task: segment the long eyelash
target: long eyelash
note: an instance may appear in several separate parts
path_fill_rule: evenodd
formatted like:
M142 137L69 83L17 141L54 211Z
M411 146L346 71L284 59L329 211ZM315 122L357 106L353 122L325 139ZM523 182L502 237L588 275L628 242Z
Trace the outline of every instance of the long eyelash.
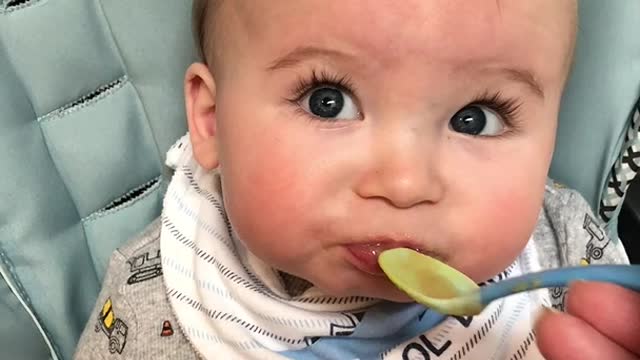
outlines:
M507 126L513 129L517 129L518 122L517 121L519 115L522 102L515 98L508 99L503 96L501 92L492 93L486 92L471 102L471 104L484 106L494 111L502 117Z
M314 69L309 76L299 78L296 85L291 92L293 94L291 98L287 99L289 101L295 103L299 102L310 90L323 86L330 86L346 92L353 95L355 95L354 86L350 77L345 75L343 76L332 74L325 70L319 71Z

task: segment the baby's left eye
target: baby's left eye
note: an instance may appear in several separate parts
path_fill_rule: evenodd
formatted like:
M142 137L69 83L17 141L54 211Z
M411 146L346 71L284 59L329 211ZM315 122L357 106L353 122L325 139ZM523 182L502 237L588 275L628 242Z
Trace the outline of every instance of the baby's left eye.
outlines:
M495 136L501 134L505 128L505 124L498 114L486 107L481 105L468 105L456 113L450 120L449 126L453 131L474 136Z
M308 113L325 121L346 120L354 120L359 118L360 114L351 96L343 90L329 86L323 86L311 90L300 100L299 104Z

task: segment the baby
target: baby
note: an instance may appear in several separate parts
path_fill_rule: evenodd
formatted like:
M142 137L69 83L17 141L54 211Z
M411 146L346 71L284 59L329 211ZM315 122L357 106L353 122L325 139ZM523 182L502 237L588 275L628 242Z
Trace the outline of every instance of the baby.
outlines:
M163 215L140 236L114 253L96 307L77 348L77 359L438 359L530 359L571 357L571 343L561 335L580 319L543 309L571 307L563 289L541 290L496 301L476 317L447 317L415 304L389 281L376 263L383 250L405 246L442 260L482 284L546 268L594 263L626 263L624 249L607 240L581 195L547 179L554 144L560 100L571 65L576 34L577 6L573 0L506 1L370 0L329 1L309 0L194 0L194 30L203 60L186 70L185 95L189 133L168 152L167 164L176 170L165 197ZM630 334L619 331L609 338L595 337L593 343L611 359L637 356L640 350ZM599 289L638 302L632 293L608 285L578 284L583 294ZM594 247L604 248L602 256L593 256ZM541 313L538 335L533 330Z

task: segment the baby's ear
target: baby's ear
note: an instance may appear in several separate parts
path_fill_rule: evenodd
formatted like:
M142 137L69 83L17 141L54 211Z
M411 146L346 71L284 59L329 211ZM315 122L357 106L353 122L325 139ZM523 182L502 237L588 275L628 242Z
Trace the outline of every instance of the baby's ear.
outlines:
M215 169L218 165L218 143L216 127L216 92L215 81L211 73L206 65L201 63L194 63L186 71L184 87L185 87L185 100L186 112L191 143L195 159L204 169L209 170Z

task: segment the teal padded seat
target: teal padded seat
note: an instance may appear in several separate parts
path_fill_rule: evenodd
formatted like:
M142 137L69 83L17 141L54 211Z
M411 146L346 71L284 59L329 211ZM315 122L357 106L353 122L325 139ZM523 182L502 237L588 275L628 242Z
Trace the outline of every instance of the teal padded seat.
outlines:
M163 167L163 155L175 139L186 131L182 95L182 80L185 69L194 58L189 23L190 2L170 0L52 0L8 1L0 1L0 169L0 264L4 281L0 282L0 359L48 359L50 351L39 332L45 333L58 357L69 360L94 303L111 253L116 247L139 231L159 213L168 174Z
M602 198L606 196L610 172L614 163L618 159L634 114L634 105L640 96L640 0L603 1L599 0L579 0L580 18L576 56L573 73L566 90L561 109L556 150L551 169L552 176L580 191L590 203L595 211L600 209ZM613 220L608 228L610 234L614 239L617 235L615 218L619 211L619 202L617 207L608 214ZM632 180L631 173L626 178ZM627 185L626 181L618 187Z
M71 359L77 340L87 321L96 315L91 313L111 252L159 215L162 197L170 175L163 166L163 156L172 142L185 132L182 80L185 69L194 58L190 29L190 0L0 0L0 275L0 359ZM640 38L636 33L640 2L636 0L581 0L581 22L575 70L564 101L552 176L581 191L596 209L606 189L608 176L623 147L635 100L640 94Z

